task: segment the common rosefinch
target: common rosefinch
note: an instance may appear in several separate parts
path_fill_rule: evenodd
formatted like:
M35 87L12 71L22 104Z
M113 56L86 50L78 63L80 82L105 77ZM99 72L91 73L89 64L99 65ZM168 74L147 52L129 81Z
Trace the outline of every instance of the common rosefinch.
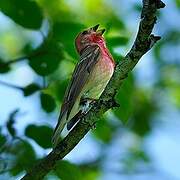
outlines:
M99 98L113 74L115 65L114 61L111 55L106 46L105 40L102 36L105 31L105 29L98 30L99 24L82 32L78 34L75 40L75 44L77 52L80 56L80 60L77 64L73 73L72 78L68 87L67 88L63 102L58 122L54 131L53 137L52 139L53 147L55 147L59 141L61 132L66 124L67 122L67 129L70 130L78 121L80 117L86 113L90 108L90 104L95 100Z

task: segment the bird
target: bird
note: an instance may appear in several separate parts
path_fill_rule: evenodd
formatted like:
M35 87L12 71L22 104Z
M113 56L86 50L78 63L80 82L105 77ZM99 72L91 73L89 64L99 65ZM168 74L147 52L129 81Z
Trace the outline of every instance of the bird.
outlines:
M65 92L64 98L62 104L60 113L57 124L54 130L52 138L52 145L54 149L59 142L61 138L60 137L62 131L67 124L67 130L71 130L83 115L85 115L91 108L92 103L98 100L108 83L112 76L115 68L115 62L113 58L106 45L105 40L103 36L105 29L99 29L99 24L96 25L81 32L76 36L75 43L75 47L77 52L79 56L79 60L75 67L72 77L68 86Z

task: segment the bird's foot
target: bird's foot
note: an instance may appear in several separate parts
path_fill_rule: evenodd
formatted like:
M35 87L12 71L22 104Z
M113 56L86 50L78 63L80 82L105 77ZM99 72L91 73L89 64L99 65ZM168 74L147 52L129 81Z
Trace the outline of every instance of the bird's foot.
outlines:
M80 104L82 107L82 113L88 114L86 113L91 109L93 105L97 100L92 98L82 98L80 102Z
M80 102L80 103L82 107L82 116L85 116L97 101L97 99L89 98L82 98ZM86 120L88 119L82 118L82 122L87 123L90 125L91 129L95 129L96 128L96 124L97 123L93 122Z

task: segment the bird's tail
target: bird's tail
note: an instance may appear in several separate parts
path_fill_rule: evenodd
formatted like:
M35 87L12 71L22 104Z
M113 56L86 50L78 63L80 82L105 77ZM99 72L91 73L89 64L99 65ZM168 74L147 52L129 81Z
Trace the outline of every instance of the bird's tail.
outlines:
M61 139L60 135L62 131L63 130L65 125L66 125L66 115L65 115L61 117L59 117L58 123L55 128L52 138L52 147L55 148L60 141Z

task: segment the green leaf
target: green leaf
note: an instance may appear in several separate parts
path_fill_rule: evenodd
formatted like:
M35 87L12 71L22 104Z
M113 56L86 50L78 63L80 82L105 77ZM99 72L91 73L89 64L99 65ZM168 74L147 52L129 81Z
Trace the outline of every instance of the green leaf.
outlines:
M0 57L0 73L6 73L10 71L10 67L7 63L6 65L6 62L3 62L3 61Z
M43 55L38 57L31 58L29 63L33 70L38 74L44 76L48 75L52 73L58 68L59 60L59 59L52 54L45 54L47 55Z
M134 84L133 76L131 73L123 84L116 97L117 100L120 104L120 108L117 108L113 110L113 111L117 117L119 117L124 123L128 121L128 120L132 114L133 109L133 105L134 87L135 89Z
M33 29L39 29L41 26L43 20L43 16L40 8L36 2L31 0L1 0L0 3L0 10L5 14L11 18L17 23L22 26L26 28Z
M111 15L111 16L106 27L108 27L105 29L109 30L113 28L115 30L119 32L119 31L124 30L122 31L126 30L125 24L123 20L122 20L118 17L115 15Z
M180 7L180 0L176 0L175 3L176 1L176 5L179 9Z
M98 121L96 129L93 131L93 136L94 134L96 138L99 139L105 143L107 143L111 141L112 136L113 132L112 129L111 124L109 124L105 118L102 118L102 119Z
M134 99L134 103L133 118L134 121L132 126L132 130L138 134L142 136L143 136L149 132L151 128L151 119L154 114L155 113L157 109L157 105L153 103L153 98L151 98L147 97L148 92L147 91L143 91L145 92L138 90L140 91L136 91L136 95Z
M41 105L44 110L48 113L49 113L55 110L56 106L56 104L54 98L48 94L42 93L40 95Z
M59 160L54 169L54 170L57 176L62 180L80 180L82 177L80 169L75 165L67 161L63 160L60 161Z
M4 145L6 141L6 137L1 134L0 135L0 148Z
M55 85L57 85L54 93L55 93L57 97L59 100L63 100L64 95L69 82L69 79L64 80L58 81L60 82Z
M24 97L25 96L30 96L31 95L39 90L40 90L40 86L34 83L33 83L31 84L30 84L23 88Z
M15 176L16 175L25 170L26 171L30 169L35 162L36 160L36 155L33 148L32 147L29 143L23 140L19 140L12 144L11 145L8 149L7 151L14 156L13 165L13 166L10 171L11 174Z
M58 101L63 99L65 92L66 89L68 84L69 79L63 80L60 79L60 80L53 81L45 90L44 88L42 92L46 94L48 94L53 97L53 98L58 100Z
M129 151L129 156L130 154L131 158L135 160L135 164L138 160L143 160L145 162L150 162L150 160L148 156L145 151L144 151L140 149L135 148L131 148Z
M68 52L69 55L74 58L77 58L77 54L74 45L75 39L78 33L84 29L84 26L81 24L76 23L72 22L59 22L55 24L54 23L53 29L54 39L56 39L62 42L63 45L66 52Z
M31 124L32 125L28 125L25 130L25 135L30 138L34 140L37 144L46 149L46 148L50 148L52 147L51 143L51 139L53 131L53 129L48 126L42 125L43 126L38 126Z
M106 38L106 41L108 45L116 47L119 46L123 46L127 44L129 40L127 37L120 37L116 36L118 37L110 37Z
M33 56L29 58L29 64L34 71L38 74L42 76L45 76L50 74L54 72L58 67L60 61L63 57L63 52L62 52L60 44L58 42L49 40L50 41L45 41L36 51Z
M125 57L120 54L115 52L113 52L113 47L112 49L110 48L109 48L113 57L113 58L115 61L117 65L120 61L121 60Z

